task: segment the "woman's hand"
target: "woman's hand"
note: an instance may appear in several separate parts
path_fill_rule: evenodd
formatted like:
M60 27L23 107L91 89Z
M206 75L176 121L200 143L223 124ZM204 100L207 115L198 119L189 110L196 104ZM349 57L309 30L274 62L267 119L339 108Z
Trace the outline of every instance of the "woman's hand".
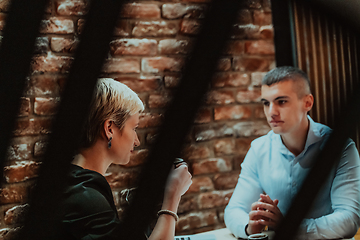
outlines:
M192 177L188 170L188 168L186 164L181 164L177 168L172 170L169 175L165 188L163 207L163 209L171 210L172 211L177 212L178 203L179 203L181 197L189 188L192 183L191 177L192 179Z

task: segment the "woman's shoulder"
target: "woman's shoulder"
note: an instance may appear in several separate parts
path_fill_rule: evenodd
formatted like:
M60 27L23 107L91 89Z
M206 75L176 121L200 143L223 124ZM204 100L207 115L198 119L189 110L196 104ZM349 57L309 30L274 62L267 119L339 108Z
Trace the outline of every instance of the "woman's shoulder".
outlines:
M96 172L90 170L84 169L75 165L71 165L65 190L63 196L62 203L63 211L65 215L86 215L110 211L116 212L116 206L115 208L112 192L110 187L105 178L100 174Z

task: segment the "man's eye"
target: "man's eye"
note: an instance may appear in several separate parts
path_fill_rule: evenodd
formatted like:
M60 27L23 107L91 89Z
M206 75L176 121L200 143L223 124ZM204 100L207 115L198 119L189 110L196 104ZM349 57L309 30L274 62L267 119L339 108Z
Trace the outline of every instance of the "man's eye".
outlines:
M286 103L288 101L284 100L280 100L279 103L281 105Z
M265 106L269 106L269 102L263 102L264 107Z

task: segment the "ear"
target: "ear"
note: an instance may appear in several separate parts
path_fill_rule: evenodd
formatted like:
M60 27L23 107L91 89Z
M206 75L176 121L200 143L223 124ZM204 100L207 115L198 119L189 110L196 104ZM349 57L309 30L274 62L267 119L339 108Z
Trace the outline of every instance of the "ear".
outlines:
M109 137L112 137L114 132L113 129L114 125L113 121L112 121L108 119L108 121L107 119L104 123L104 133L106 138L109 139L111 138Z
M309 112L312 108L314 103L314 98L312 94L309 94L305 96L304 99L304 109L307 111L305 112Z

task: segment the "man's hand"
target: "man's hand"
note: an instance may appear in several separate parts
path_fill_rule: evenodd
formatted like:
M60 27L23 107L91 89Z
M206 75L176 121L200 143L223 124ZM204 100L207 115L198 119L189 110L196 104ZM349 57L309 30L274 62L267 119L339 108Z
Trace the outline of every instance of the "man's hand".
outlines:
M260 194L260 199L256 202L251 205L251 210L249 214L249 223L247 229L246 229L248 234L252 234L261 232L266 226L275 228L281 220L282 220L283 216L281 212L277 206L279 201L277 199L273 200L267 195L263 194Z

